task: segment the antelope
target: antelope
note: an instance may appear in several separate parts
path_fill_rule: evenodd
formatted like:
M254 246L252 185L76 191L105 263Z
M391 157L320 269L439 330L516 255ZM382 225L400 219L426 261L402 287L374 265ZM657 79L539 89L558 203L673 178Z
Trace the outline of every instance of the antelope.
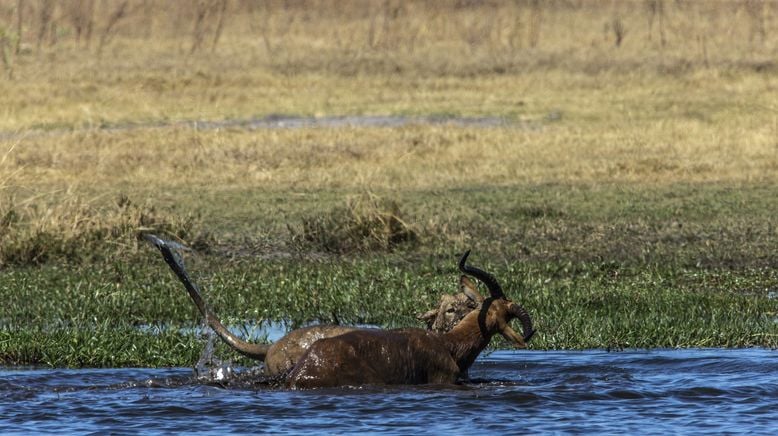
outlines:
M491 297L483 299L480 307L470 312L448 332L440 333L414 328L384 330L331 326L346 329L335 331L332 336L313 335L311 344L300 342L308 347L285 375L284 383L291 388L312 388L374 384L453 384L464 375L484 348L488 345L493 335L498 333L519 348L524 348L534 334L531 318L523 307L506 298L497 280L490 273L466 264L470 250L463 254L458 264L460 271L473 276L487 287ZM167 244L157 237L146 237L159 248L164 258L182 282L208 323L224 341L243 354L258 359L269 357L269 348L244 342L230 333L207 308L198 291ZM464 275L460 283L468 292L477 293L475 284ZM521 321L523 333L522 337L510 327L510 321L517 318Z
M351 331L338 336L322 339L312 344L295 365L287 376L285 382L290 388L316 388L349 385L382 384L452 384L465 374L483 349L488 345L493 335L499 333L518 348L524 348L535 332L529 315L523 307L506 298L497 280L490 274L478 268L466 265L469 249L461 258L458 266L463 273L471 275L486 285L491 297L484 298L480 307L470 312L447 333L439 333L410 328L389 330L367 329ZM517 318L522 323L523 336L518 335L510 326L510 321ZM470 292L477 293L474 283L463 276L462 284Z
M165 260L183 284L191 298L211 329L216 333L219 338L240 354L253 359L264 362L265 376L280 376L290 371L310 345L318 340L339 335L360 329L356 327L333 325L315 325L293 330L272 344L257 344L247 342L230 332L210 309L202 297L197 287L186 272L185 268L167 242L150 234L144 237L159 248ZM453 295L443 294L437 309L433 309L417 317L428 324L428 329L442 333L448 331L484 299L480 294L471 292Z

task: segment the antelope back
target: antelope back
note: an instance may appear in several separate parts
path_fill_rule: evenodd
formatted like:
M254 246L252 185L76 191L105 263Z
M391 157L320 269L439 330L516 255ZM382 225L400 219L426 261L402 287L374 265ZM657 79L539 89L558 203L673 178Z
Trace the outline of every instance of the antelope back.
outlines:
M316 325L293 330L270 346L265 361L265 373L268 375L279 375L284 373L291 369L299 359L313 343L321 339L337 336L357 329L359 328L353 327L334 325Z
M397 329L393 330L365 329L352 331L339 336L319 340L312 345L289 373L286 382L291 388L314 388L350 385L355 386L369 384L422 384L429 383L446 384L455 383L460 373L459 368L451 356L444 342L439 334L419 329Z

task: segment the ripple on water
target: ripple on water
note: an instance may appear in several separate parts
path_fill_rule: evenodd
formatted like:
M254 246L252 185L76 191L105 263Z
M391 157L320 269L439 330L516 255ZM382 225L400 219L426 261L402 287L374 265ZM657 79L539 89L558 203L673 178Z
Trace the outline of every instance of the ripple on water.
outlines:
M236 383L225 389L197 381L191 369L7 369L0 372L0 432L185 432L358 433L362 432L429 433L486 431L514 433L571 432L641 433L732 432L771 433L776 428L778 393L778 353L769 350L748 349L744 350L685 350L555 352L499 351L480 358L471 370L471 382L459 386L371 387L294 391L269 388L267 384Z

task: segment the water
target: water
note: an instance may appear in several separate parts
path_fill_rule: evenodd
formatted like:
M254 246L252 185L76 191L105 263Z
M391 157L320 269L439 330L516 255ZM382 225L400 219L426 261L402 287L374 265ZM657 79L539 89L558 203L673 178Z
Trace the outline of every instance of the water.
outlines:
M501 351L482 356L471 369L472 383L458 386L373 387L294 391L247 383L224 388L196 381L190 368L154 369L42 369L6 368L0 371L0 433L87 433L91 432L168 433L172 432L229 433L338 433L389 432L393 433L464 434L480 431L516 434L535 433L741 433L774 434L778 431L778 351L759 349L707 350L605 351L565 352Z
M75 132L100 131L129 131L139 129L153 129L179 127L186 127L199 130L232 129L261 130L266 129L331 128L378 127L400 127L414 125L446 125L466 127L510 127L533 130L539 130L542 126L537 122L509 120L501 117L418 116L386 115L323 116L315 117L288 115L270 115L265 117L241 119L170 121L91 126L83 128L28 129L22 132L8 131L0 131L0 140L7 140L45 136L57 136Z

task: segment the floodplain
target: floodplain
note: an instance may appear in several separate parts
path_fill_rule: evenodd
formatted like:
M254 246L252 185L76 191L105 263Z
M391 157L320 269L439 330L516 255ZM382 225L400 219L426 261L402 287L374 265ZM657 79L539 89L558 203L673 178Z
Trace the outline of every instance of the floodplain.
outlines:
M160 258L139 236L150 231L191 246L185 261L217 313L248 336L265 323L286 322L290 327L319 322L421 327L415 316L456 290L458 255L472 248L472 262L496 274L508 294L531 312L538 331L530 346L533 350L778 346L778 120L777 11L773 2L641 2L633 9L630 2L336 2L223 2L194 2L191 8L152 2L88 2L63 2L46 18L43 2L0 2L3 67L0 82L0 300L0 364L58 367L191 366L202 350L198 313ZM88 37L73 23L90 16L95 30ZM344 117L351 122L330 125L324 121ZM389 119L389 125L362 120Z

